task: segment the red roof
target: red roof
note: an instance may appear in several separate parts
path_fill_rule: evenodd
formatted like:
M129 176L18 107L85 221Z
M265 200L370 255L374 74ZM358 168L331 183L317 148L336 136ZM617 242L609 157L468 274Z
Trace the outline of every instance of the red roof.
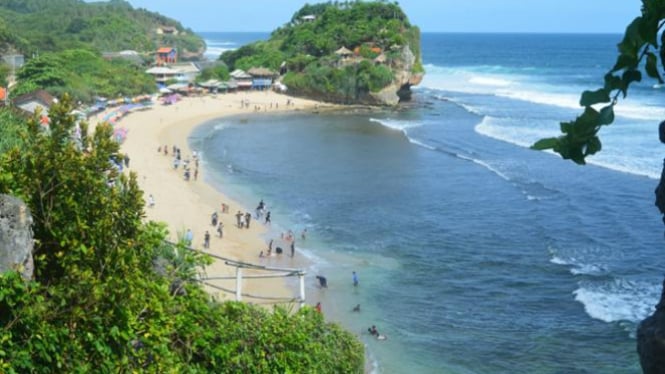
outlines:
M171 47L162 47L157 50L158 53L169 53L175 49Z

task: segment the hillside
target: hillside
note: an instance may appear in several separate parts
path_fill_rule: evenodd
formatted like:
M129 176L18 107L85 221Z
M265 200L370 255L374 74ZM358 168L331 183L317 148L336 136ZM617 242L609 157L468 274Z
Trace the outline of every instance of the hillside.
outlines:
M306 5L294 14L290 22L273 32L269 40L257 42L223 54L220 58L231 68L248 69L252 67L264 67L283 72L282 81L288 88L290 94L304 96L331 102L348 104L393 105L410 98L410 87L419 83L424 73L420 53L420 30L410 23L398 4L383 1L371 2L336 2Z
M87 49L100 52L128 50L134 50L148 54L162 45L176 46L181 57L199 57L204 50L205 45L202 39L176 21L144 9L135 9L127 2L120 0L87 3L81 0L0 0L0 53L17 52L29 56L51 51L60 51L68 49Z

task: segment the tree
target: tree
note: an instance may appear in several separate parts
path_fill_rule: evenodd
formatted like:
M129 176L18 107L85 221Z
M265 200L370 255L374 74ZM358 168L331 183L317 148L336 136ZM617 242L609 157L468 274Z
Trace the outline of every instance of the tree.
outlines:
M6 132L6 124L17 119L0 111L0 135L8 135L21 140L12 144L0 142L0 192L22 198L33 216L35 279L26 283L16 271L0 274L0 373L76 373L91 372L114 373L233 373L237 372L322 373L363 373L364 357L362 344L350 333L324 321L320 314L307 307L293 314L279 308L271 312L260 307L232 302L222 304L212 301L193 276L209 262L206 256L185 249L183 245L166 243L167 232L164 224L143 221L143 194L138 187L135 173L123 174L118 170L119 146L112 138L112 126L99 124L92 136L87 136L87 124L76 124L71 98L65 96L50 108L48 129L41 125L39 113L13 131Z
M558 153L565 159L569 159L579 164L584 164L587 157L601 150L602 146L598 133L603 126L610 125L614 120L614 107L620 99L626 97L631 84L642 80L642 71L646 72L647 76L663 84L662 73L665 69L665 3L661 0L642 0L641 16L637 17L627 26L623 39L618 46L619 53L614 66L604 75L604 85L596 90L583 92L580 98L580 105L584 107L583 113L574 120L561 123L562 136L538 140L532 147L539 150L550 149ZM656 306L656 311L639 324L637 336L637 349L643 371L649 374L665 374L665 307L665 282L664 282L660 301ZM656 190L656 206L665 215L665 164L660 182ZM665 120L659 126L660 141L665 143Z

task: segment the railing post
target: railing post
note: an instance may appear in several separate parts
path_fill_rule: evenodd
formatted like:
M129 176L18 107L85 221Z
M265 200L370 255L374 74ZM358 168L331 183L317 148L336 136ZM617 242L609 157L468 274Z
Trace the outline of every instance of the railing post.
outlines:
M241 285L242 283L242 268L240 267L236 267L236 301L241 301L242 299Z
M304 273L300 272L298 275L299 279L300 289L300 308L302 308L305 304L305 288Z

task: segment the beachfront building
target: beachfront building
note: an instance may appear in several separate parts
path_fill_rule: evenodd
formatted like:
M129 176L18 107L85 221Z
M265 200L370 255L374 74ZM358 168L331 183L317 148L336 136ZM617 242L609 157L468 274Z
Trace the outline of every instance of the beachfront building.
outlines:
M277 73L269 69L261 67L253 67L247 72L252 78L252 89L259 90L271 89L273 80Z
M169 66L156 66L146 70L146 73L153 75L158 85L165 85L169 81L174 80L180 83L189 83L193 82L200 71L196 65L192 63L184 63L182 64L173 64Z
M155 60L157 65L172 64L177 62L177 50L172 47L161 47L156 51Z
M231 78L235 81L238 90L247 90L252 88L253 83L253 79L251 75L241 69L237 69L230 73Z

